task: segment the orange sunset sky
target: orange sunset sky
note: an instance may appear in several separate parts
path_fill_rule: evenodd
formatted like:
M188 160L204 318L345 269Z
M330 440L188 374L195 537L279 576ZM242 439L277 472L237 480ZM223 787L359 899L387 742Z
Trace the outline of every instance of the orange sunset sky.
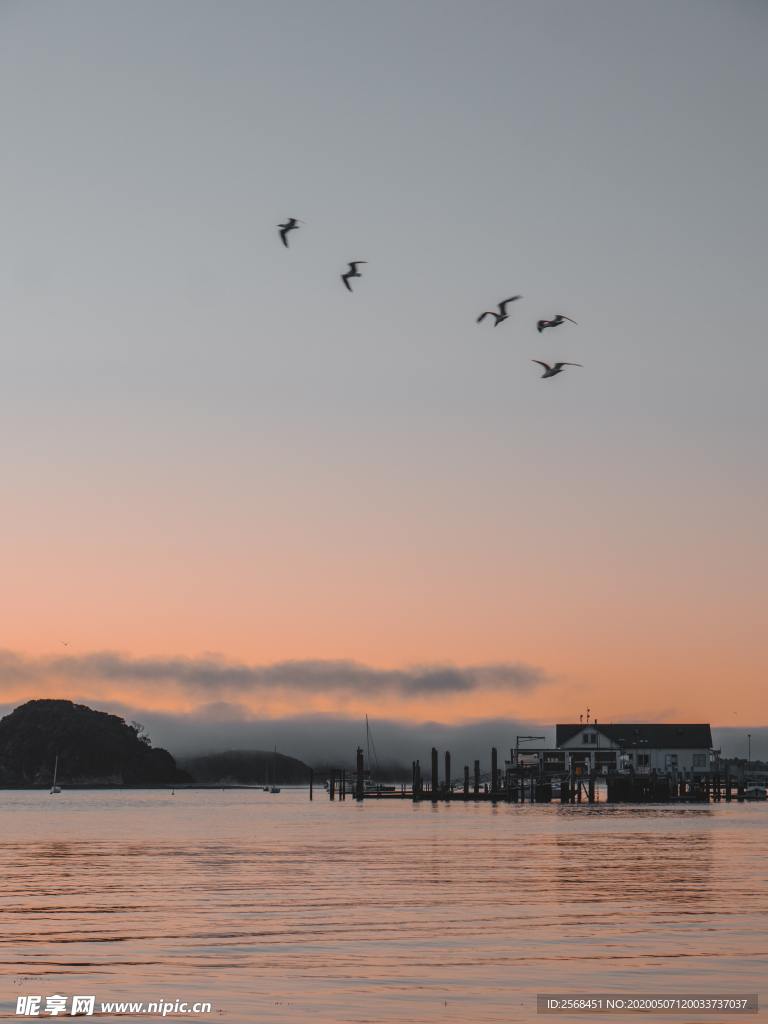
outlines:
M496 30L505 54L487 59L488 33L466 4L449 5L439 27L416 4L404 29L397 4L310 7L298 33L286 4L195 7L180 44L174 17L157 7L151 33L125 7L89 7L87 30L61 6L8 5L0 15L5 151L0 169L2 358L0 413L3 467L0 507L0 704L49 695L170 714L227 704L258 717L328 713L450 723L493 716L547 723L577 718L588 707L600 720L699 721L744 728L768 724L765 340L761 314L766 238L764 95L756 80L765 61L748 13L724 4L693 24L673 9L661 34L635 8L606 6L599 39L567 8L552 22L543 7L526 6L521 25L500 5ZM518 292L512 316L497 328L476 315ZM351 295L338 276L352 258L367 261ZM533 359L582 363L544 381ZM284 249L275 226L290 215L306 221ZM535 323L559 309L577 321L540 334Z

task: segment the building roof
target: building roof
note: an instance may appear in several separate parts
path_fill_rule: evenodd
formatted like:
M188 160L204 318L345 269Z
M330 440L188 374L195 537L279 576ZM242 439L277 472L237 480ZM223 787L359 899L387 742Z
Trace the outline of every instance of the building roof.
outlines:
M581 723L579 724L556 724L556 745L559 747L588 727L593 728L610 740L624 748L630 749L641 747L645 749L711 749L713 745L710 724L625 724Z

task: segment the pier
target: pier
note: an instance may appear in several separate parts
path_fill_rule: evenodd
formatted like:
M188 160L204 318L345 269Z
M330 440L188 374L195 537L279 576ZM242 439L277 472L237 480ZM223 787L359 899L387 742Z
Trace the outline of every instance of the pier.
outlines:
M410 800L416 802L482 801L494 803L557 803L573 805L603 803L704 803L745 801L745 774L731 774L725 770L657 772L622 771L605 759L585 760L576 756L568 757L562 749L542 749L521 754L513 749L503 768L499 767L498 750L494 746L490 752L490 770L482 774L479 759L464 765L460 775L453 777L451 753L444 751L442 777L439 772L440 758L437 748L432 747L429 777L425 780L420 760L412 761L411 784L386 785L373 782L361 748L357 749L354 770L332 769L326 784L330 800Z

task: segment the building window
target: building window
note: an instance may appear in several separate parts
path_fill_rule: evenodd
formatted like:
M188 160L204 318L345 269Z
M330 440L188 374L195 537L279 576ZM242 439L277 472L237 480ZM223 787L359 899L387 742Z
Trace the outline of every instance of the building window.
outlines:
M706 768L708 761L708 755L705 753L693 753L693 768Z
M582 736L582 741L584 745L596 743L596 734L588 733L584 733Z
M638 768L643 767L648 767L650 763L650 757L649 753L642 753L638 752L636 756L636 762Z

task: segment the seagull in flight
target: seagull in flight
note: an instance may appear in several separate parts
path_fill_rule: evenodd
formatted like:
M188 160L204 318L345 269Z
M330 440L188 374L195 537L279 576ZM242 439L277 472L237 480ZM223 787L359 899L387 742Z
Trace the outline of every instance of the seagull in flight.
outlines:
M531 360L545 368L545 372L540 376L543 378L551 377L562 372L565 366L581 366L583 365L569 362L558 362L551 366L545 362L535 359Z
M70 642L61 640L60 642L63 646L67 647L70 646Z
M493 316L495 319L494 327L498 325L509 317L506 309L507 305L522 298L522 295L517 295L503 301L498 304L498 312L492 311L485 311L477 318L476 322L479 323L487 316Z
M539 320L537 323L537 329L540 334L544 329L557 326L561 324L566 320L572 323L576 324L576 321L574 321L570 318L560 314L556 314L552 320Z
M357 261L353 261L348 264L349 269L344 274L340 275L346 288L352 293L352 288L349 282L349 278L361 276L357 268L360 265L368 262L359 260Z
M296 229L301 222L295 218L291 217L283 224L278 225L280 236L285 247L288 247L288 241L287 236L289 232Z

